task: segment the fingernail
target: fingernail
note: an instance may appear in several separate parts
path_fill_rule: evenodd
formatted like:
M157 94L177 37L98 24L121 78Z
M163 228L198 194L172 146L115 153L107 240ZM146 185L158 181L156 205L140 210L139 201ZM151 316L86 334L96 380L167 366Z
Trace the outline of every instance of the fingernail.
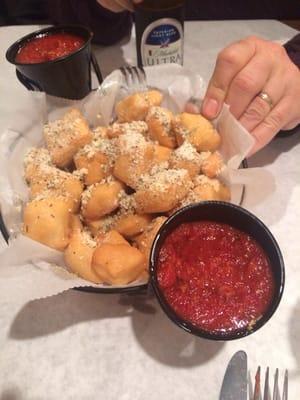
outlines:
M209 98L208 98L204 100L202 108L202 111L205 116L209 118L214 118L218 115L219 109L219 104L217 100Z

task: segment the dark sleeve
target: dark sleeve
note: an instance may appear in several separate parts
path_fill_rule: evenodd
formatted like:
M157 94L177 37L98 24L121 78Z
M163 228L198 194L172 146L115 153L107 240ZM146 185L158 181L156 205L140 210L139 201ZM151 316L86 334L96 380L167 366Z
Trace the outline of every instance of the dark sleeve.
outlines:
M55 24L81 24L90 28L94 34L93 42L97 44L106 45L111 45L118 41L124 37L130 35L132 23L132 18L129 12L114 13L106 9L96 2L96 0L48 0L48 8L51 21Z
M285 48L291 60L300 68L300 34L298 34L284 45Z

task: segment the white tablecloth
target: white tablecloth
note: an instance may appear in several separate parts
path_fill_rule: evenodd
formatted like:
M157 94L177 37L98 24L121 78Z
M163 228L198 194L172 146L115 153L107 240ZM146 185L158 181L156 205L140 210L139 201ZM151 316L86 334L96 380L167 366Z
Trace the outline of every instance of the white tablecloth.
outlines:
M145 296L109 295L90 294L72 290L50 298L25 304L3 303L0 298L0 399L5 400L81 400L85 399L126 400L212 400L217 399L226 364L236 350L247 350L252 377L258 363L263 367L270 366L272 373L276 367L290 369L290 399L297 399L300 392L300 288L300 255L298 239L300 232L300 145L299 132L289 137L277 139L250 160L250 166L263 166L267 174L258 182L248 184L244 206L258 215L270 228L279 242L285 259L287 276L285 292L280 307L272 319L263 329L247 338L227 343L219 343L202 340L187 334L172 324L164 315L154 298ZM186 22L185 65L192 70L200 72L207 80L210 76L217 52L229 42L251 34L283 42L295 34L294 30L277 21L256 21ZM18 117L18 112L30 94L16 81L14 68L5 61L4 54L7 47L18 38L38 28L30 26L0 27L1 72L0 77L0 130L4 129L10 119ZM94 48L104 75L127 62L134 63L136 58L133 38L129 42L106 48ZM266 185L273 185L273 194L265 198Z

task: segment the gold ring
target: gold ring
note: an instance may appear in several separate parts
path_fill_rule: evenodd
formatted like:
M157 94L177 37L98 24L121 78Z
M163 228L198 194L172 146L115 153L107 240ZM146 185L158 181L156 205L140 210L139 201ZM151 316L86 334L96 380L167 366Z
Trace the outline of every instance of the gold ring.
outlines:
M258 94L258 98L259 97L266 102L267 102L271 109L273 108L273 104L272 100L268 94L266 92L262 91Z

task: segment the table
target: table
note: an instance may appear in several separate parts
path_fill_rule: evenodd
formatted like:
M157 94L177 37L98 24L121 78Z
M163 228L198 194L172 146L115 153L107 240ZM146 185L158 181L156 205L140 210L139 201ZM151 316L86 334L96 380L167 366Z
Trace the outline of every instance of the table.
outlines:
M106 295L90 294L72 290L53 297L25 304L3 303L0 296L0 399L7 400L86 400L94 399L117 400L149 400L170 399L210 400L217 399L226 364L235 351L242 349L248 353L250 371L252 378L258 364L264 368L269 365L273 373L276 367L290 370L290 399L296 399L300 391L300 289L300 255L298 242L300 214L300 146L299 133L275 140L270 145L249 160L250 167L264 167L262 179L257 183L248 182L244 206L255 213L268 225L278 241L285 258L287 277L285 293L278 311L265 327L250 337L227 343L212 342L199 339L185 333L168 320L152 296ZM192 22L186 23L185 65L193 71L200 71L204 78L209 78L218 51L231 41L252 34L283 42L295 34L294 30L277 21L244 21ZM0 77L0 129L4 129L11 118L16 118L23 103L30 94L16 81L14 68L3 59L4 51L16 39L38 28L37 26L0 27L1 72ZM95 51L104 75L125 62L135 63L135 50L133 38L129 41L107 48L96 47ZM274 193L265 198L266 188L271 186Z

